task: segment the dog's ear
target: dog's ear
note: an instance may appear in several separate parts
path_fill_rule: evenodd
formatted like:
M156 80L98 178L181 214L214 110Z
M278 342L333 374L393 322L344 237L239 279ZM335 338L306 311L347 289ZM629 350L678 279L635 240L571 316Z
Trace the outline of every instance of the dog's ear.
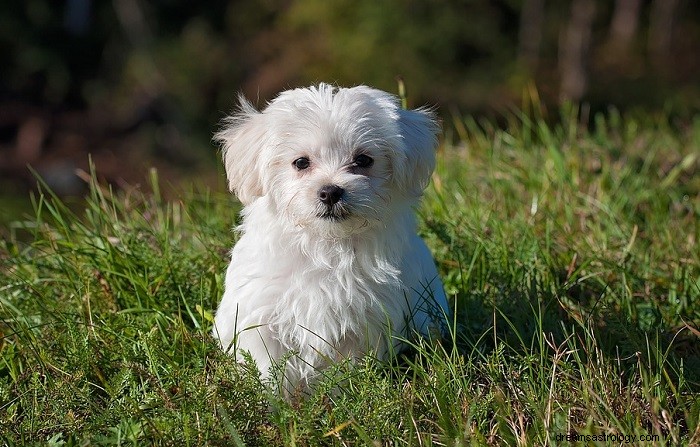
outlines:
M399 109L398 123L404 148L404 158L400 163L400 169L396 170L395 175L396 180L400 187L410 195L419 196L428 184L432 173L435 167L435 151L438 143L437 135L440 131L440 126L433 113L428 109L408 110Z
M255 199L264 195L264 191L261 173L261 153L267 144L268 134L264 121L264 117L242 94L239 98L239 109L230 116L224 119L222 129L214 135L214 140L221 145L222 156L230 190L234 192L240 201L245 205L252 203Z

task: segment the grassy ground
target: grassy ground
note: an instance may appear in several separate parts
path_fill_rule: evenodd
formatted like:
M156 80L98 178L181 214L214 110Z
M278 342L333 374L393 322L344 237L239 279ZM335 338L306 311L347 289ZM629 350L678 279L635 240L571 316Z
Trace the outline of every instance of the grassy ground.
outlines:
M95 184L80 218L49 194L35 198L36 217L5 229L0 254L0 440L9 445L328 445L564 445L577 444L565 435L608 436L598 445L619 445L627 440L641 446L700 443L700 119L686 126L671 126L666 119L622 119L614 111L582 128L576 113L564 111L557 125L546 126L536 110L529 116L512 115L505 130L469 119L456 121L455 142L441 148L438 170L420 213L422 234L432 248L455 308L454 340L417 346L414 352L389 365L371 360L335 366L309 397L288 404L269 394L249 365L239 365L218 351L208 334L219 297L238 207L228 195L186 192L178 202L164 203L157 194L113 193Z

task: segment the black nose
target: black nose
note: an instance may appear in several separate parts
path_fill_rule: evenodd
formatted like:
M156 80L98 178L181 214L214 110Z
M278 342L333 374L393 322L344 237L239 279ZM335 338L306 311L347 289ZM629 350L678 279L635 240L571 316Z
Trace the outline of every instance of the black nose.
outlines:
M318 197L321 202L326 205L329 206L333 205L339 201L344 193L344 189L336 185L325 185L319 189L318 193Z

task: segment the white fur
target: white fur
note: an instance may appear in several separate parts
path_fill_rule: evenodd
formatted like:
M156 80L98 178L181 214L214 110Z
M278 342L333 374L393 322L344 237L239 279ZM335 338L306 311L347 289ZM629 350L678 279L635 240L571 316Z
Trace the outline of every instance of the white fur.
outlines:
M382 358L402 346L402 341L415 333L426 335L434 328L441 331L449 307L431 255L423 241L417 236L414 210L434 168L434 152L439 128L429 111L401 109L395 96L368 87L338 88L322 83L317 87L284 91L260 113L242 97L240 111L230 118L215 138L222 144L223 158L230 187L244 205L240 241L234 246L226 275L224 296L216 315L213 334L224 349L239 357L248 350L265 378L270 374L270 367L284 359L285 386L306 386L323 366L338 359L372 354ZM331 206L323 205L318 192L325 185L335 185L345 190L338 204ZM363 169L353 162L359 152L374 159L372 165ZM303 156L309 159L309 167L300 171L293 162Z

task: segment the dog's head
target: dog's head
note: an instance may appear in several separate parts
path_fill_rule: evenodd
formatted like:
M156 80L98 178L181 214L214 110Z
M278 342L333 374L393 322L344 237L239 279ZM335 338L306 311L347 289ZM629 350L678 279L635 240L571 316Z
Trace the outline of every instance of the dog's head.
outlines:
M425 110L402 110L396 97L385 92L364 86L341 89L322 83L317 87L290 90L282 93L262 111L257 110L242 96L239 111L225 120L225 127L214 136L223 148L223 159L230 187L245 206L259 198L268 196L278 215L301 227L332 235L346 235L360 232L379 223L393 206L411 206L420 195L427 184L435 164L434 154L439 126L431 113Z

